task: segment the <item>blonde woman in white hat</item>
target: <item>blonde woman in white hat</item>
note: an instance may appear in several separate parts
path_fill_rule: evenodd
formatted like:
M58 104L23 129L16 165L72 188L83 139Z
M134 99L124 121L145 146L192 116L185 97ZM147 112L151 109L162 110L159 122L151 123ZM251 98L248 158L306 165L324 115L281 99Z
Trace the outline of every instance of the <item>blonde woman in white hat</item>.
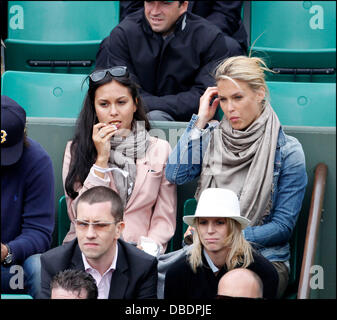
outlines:
M183 256L170 267L166 274L164 294L165 299L177 298L210 299L217 297L218 282L225 274L230 283L230 273L240 271L241 277L247 279L247 292L240 293L240 297L259 297L257 293L250 293L250 284L257 276L261 279L263 298L276 298L278 279L277 271L270 262L261 255L255 252L249 243L243 238L242 231L250 222L247 218L240 216L240 208L238 198L233 191L221 188L208 188L202 192L194 215L183 217L184 222L194 228L193 245L187 256ZM237 296L236 292L227 292L227 296Z

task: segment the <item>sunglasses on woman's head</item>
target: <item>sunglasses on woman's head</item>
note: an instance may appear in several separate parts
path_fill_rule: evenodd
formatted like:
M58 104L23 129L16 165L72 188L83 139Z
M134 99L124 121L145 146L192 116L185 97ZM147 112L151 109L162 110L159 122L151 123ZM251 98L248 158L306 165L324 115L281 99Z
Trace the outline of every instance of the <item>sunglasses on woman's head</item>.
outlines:
M115 67L109 68L107 69L94 71L94 72L90 74L90 79L94 82L100 81L101 80L105 77L107 72L109 72L111 76L115 77L119 77L128 76L127 66L117 66Z

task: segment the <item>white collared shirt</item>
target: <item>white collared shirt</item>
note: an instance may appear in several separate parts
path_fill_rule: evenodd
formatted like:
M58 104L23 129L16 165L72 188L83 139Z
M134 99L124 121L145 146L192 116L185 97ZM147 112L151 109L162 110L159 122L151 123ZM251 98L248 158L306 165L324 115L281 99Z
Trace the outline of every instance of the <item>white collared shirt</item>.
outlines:
M92 275L96 282L98 290L98 299L108 299L110 289L111 281L112 274L116 267L118 252L118 244L116 244L115 252L113 260L111 265L103 275L103 276L95 269L90 266L86 258L82 252L82 258L84 266L86 272Z
M215 273L219 271L219 268L216 267L207 253L205 249L203 249L203 252L208 264L211 269L212 269L213 273Z

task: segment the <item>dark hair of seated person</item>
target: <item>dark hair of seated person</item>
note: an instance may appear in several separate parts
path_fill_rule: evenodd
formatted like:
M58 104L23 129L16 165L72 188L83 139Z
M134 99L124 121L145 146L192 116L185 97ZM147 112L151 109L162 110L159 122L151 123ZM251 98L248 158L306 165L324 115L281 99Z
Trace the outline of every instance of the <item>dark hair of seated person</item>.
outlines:
M87 295L86 299L97 299L98 295L98 290L95 279L88 273L83 270L64 270L56 274L51 282L50 288L52 289L61 288L67 291L76 293L80 296L82 289L86 291Z

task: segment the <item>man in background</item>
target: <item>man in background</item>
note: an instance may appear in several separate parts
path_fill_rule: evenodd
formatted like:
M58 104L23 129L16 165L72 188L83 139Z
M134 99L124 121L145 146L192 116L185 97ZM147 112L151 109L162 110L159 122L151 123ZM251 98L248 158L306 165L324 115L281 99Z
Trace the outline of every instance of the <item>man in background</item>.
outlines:
M46 151L35 141L27 137L25 129L26 123L26 112L17 102L2 94L1 99L1 293L19 294L28 293L33 297L37 296L40 286L40 254L50 248L54 226L54 176L52 162Z
M232 37L237 40L245 51L247 51L247 33L244 27L241 15L243 1L220 1L207 0L203 1L188 1L188 6L187 11L202 17L214 24L226 35ZM144 1L120 1L120 22L128 15L144 7Z
M203 18L187 11L189 1L144 1L144 7L123 19L102 42L96 57L96 69L102 69L120 65L127 66L132 78L140 85L140 93L150 120L169 121L189 121L193 113L197 114L200 98L207 87L214 85L212 73L216 65L226 57L245 54L240 45L235 39L225 35L217 26Z

